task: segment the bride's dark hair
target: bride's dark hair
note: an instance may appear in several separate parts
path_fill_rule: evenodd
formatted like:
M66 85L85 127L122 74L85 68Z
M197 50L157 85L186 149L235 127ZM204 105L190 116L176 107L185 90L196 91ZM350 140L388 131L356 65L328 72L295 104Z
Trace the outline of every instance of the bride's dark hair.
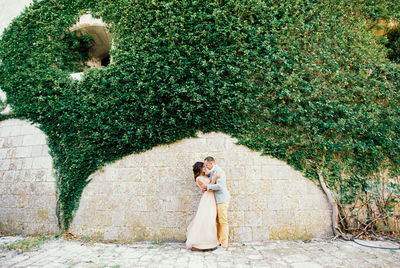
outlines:
M196 182L196 178L201 175L202 169L204 165L204 163L202 162L196 162L193 166L194 179Z

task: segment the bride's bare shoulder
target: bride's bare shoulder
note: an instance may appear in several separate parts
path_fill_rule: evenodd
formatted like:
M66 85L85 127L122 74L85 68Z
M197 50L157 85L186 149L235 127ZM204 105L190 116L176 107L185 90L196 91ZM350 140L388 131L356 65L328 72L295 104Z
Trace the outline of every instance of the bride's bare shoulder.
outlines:
M209 178L205 176L198 176L196 179L196 181L201 180L202 182L206 182L209 181Z

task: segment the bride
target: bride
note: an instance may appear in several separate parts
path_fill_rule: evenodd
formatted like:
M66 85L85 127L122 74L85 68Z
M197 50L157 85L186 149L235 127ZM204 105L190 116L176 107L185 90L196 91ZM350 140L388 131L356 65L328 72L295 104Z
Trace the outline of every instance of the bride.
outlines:
M216 248L219 244L217 237L216 217L217 215L216 203L215 199L214 192L210 191L205 191L202 195L199 203L197 212L194 218L187 228L187 237L186 246L193 250L211 250ZM211 183L209 177L205 176L205 167L203 162L196 162L193 166L194 177L196 184L200 187L205 184L215 184L217 177L215 175Z

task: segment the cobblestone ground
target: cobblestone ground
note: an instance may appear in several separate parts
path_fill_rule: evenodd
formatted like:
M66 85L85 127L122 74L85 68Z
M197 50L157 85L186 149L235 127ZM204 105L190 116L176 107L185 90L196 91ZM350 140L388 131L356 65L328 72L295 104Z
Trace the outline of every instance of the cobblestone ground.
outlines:
M353 242L337 240L333 241L327 240L313 240L309 242L297 241L276 241L260 243L235 243L230 245L230 250L221 254L210 252L193 252L186 249L183 243L157 243L144 242L128 244L82 242L74 240L52 239L45 242L38 248L25 252L20 252L16 250L9 250L6 246L24 238L20 237L4 236L0 238L0 267L7 267L208 267L299 267L303 268L314 267L400 267L400 250L377 249L360 246ZM397 247L399 246L389 241L380 242L371 241L358 241L372 246Z

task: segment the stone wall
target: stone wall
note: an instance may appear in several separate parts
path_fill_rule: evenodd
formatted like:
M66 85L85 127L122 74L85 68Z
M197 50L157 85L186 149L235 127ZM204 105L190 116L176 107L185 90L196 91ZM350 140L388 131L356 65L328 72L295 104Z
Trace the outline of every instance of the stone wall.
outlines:
M232 195L229 212L230 236L231 241L258 241L280 239L294 239L331 236L330 209L324 194L317 186L285 163L250 150L246 147L235 144L235 140L225 134L211 133L196 138L186 139L167 146L159 146L140 154L133 154L106 166L90 176L91 181L83 192L79 208L70 229L71 233L107 240L173 240L184 241L187 226L195 214L201 194L194 181L191 169L193 164L208 155L214 156L218 164L226 171L228 187Z
M46 143L46 136L36 127L25 121L12 119L0 122L0 231L13 232L28 234L39 233L54 233L58 232L56 213L56 188L55 179L53 174L52 159L48 152L48 147Z

